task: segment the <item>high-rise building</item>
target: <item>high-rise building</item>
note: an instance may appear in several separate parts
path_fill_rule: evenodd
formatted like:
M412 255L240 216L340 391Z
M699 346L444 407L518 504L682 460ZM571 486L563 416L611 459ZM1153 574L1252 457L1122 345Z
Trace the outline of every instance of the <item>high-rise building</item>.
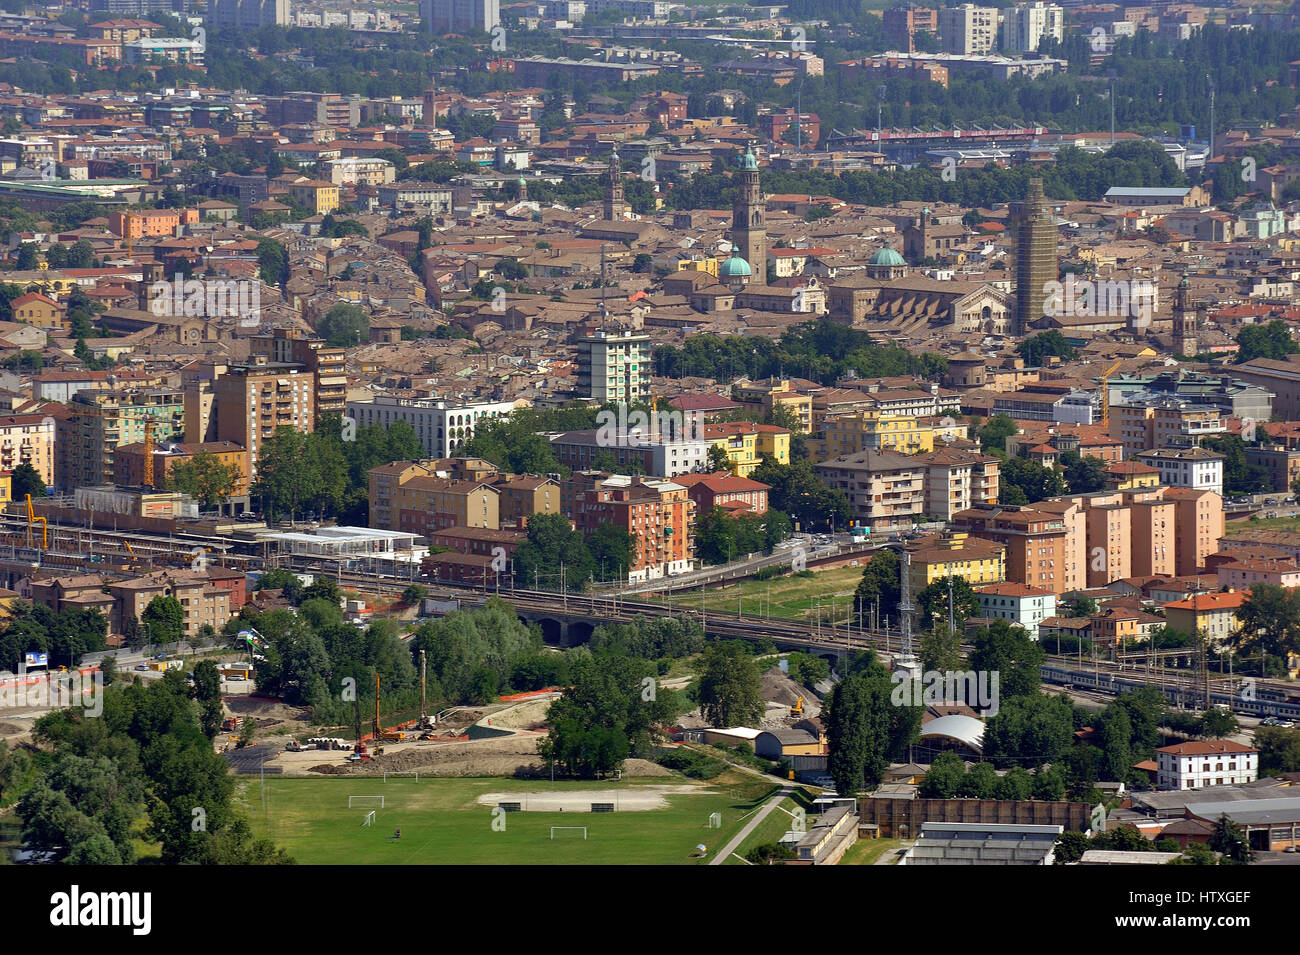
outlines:
M938 34L938 10L908 5L888 9L882 12L882 23L886 49L903 52L916 52L915 37L917 33L926 32L937 38Z
M765 210L759 177L757 160L751 145L742 159L739 191L733 207L732 245L751 268L752 281L758 284L765 284L767 251L767 237L765 223Z
M290 24L290 0L209 0L210 24L217 28L254 29L276 25L285 26Z
M603 204L604 217L605 221L620 221L627 218L629 208L624 196L624 184L618 152L616 148L611 152L606 178L606 197Z
M469 30L488 32L500 24L500 0L421 0L420 6L422 19L427 32L435 34L457 33Z
M193 6L193 0L93 0L91 7L95 13L102 12L120 16L142 17L154 12L187 13Z
M184 397L180 391L161 388L139 388L77 393L69 404L71 410L58 434L55 456L55 484L63 488L87 487L115 482L114 458L117 446L145 441L146 422L153 422L153 441L158 442L180 438L184 430Z
M346 348L330 346L322 339L305 337L299 328L273 328L270 333L253 336L250 346L251 355L264 358L273 363L300 365L315 375L316 416L318 420L326 415L335 414L341 416L345 414L347 383L345 368Z
M1189 283L1187 273L1184 271L1177 287L1173 313L1173 349L1176 354L1187 356L1196 356L1199 347L1196 336L1197 326L1196 310L1188 305Z
M997 8L977 6L968 3L939 10L939 29L944 52L956 54L990 54L994 49L997 37L998 13Z
M1015 230L1016 258L1016 291L1017 311L1011 335L1022 336L1031 323L1043 317L1045 304L1048 297L1048 284L1058 280L1057 236L1058 228L1055 216L1043 193L1043 182L1041 178L1030 178L1027 199L1013 204L1012 216Z
M299 366L264 362L233 366L213 383L213 409L216 419L216 440L233 442L248 451L250 480L256 481L258 460L264 441L274 436L279 427L288 426L304 432L311 432L316 424L314 375Z
M1061 6L1053 3L1034 2L1017 5L1004 11L1001 35L1001 52L1007 54L1036 52L1043 39L1049 37L1059 41L1063 39L1064 14Z
M649 399L651 392L651 337L640 333L598 330L591 335L578 339L578 386L583 396L602 402L632 403Z

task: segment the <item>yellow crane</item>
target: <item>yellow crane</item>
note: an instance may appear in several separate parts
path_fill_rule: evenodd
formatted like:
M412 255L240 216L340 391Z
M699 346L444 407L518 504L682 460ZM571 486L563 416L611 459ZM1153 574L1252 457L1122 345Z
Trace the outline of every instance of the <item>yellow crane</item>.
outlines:
M1111 376L1122 364L1122 360L1114 363L1103 375L1100 380L1102 394L1101 397L1101 422L1106 429L1109 430L1109 411L1110 407L1109 396L1109 380Z
M119 415L122 420L142 422L144 426L144 453L141 483L143 487L155 488L155 475L154 452L156 448L155 435L157 420L155 416L147 415Z
M34 524L38 521L42 523L42 550L48 550L48 520L43 516L37 516L34 511L31 494L26 494L26 505L28 517L28 527L27 542L29 549L32 545L32 532Z

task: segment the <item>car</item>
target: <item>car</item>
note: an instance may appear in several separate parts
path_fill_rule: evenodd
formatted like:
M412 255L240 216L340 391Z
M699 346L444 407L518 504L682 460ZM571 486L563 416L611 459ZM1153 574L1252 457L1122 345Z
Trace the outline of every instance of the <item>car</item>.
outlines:
M142 663L135 666L134 669L138 671L145 671L150 669L149 664Z

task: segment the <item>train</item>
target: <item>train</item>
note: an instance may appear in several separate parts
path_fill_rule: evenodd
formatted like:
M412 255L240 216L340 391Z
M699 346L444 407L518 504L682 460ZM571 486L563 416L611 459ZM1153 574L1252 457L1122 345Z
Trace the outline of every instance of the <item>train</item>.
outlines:
M1300 721L1300 699L1288 691L1271 687L1262 687L1251 693L1233 694L1212 690L1210 694L1211 705L1220 704L1228 707L1236 714L1262 718L1267 717ZM1047 683L1082 689L1092 689L1116 695L1120 693L1139 690L1154 685L1137 675L1128 677L1105 672L1097 673L1048 664L1041 667L1042 680ZM1203 690L1181 682L1160 687L1172 704L1199 708L1203 695Z

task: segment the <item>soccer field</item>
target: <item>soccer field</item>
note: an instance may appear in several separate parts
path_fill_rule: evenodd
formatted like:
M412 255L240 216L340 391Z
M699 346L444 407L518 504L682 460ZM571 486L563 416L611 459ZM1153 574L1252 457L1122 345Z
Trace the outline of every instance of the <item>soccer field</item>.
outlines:
M241 779L235 796L257 835L269 837L302 864L693 864L707 862L744 824L743 816L754 810L775 787L767 781L732 770L700 787L700 794L669 794L664 809L607 812L539 811L497 813L476 799L487 793L519 794L561 792L575 795L585 790L634 794L649 787L692 783L679 777L613 781L571 782L493 778L365 778L279 778L266 780L264 792L257 779ZM350 810L348 796L384 795L384 806L362 804L378 801L354 799ZM557 831L551 839L552 826L586 826L587 838L579 831ZM710 813L721 814L722 828L708 829ZM692 858L694 847L702 842L710 852L703 858ZM362 826L369 810L375 809L374 825Z

